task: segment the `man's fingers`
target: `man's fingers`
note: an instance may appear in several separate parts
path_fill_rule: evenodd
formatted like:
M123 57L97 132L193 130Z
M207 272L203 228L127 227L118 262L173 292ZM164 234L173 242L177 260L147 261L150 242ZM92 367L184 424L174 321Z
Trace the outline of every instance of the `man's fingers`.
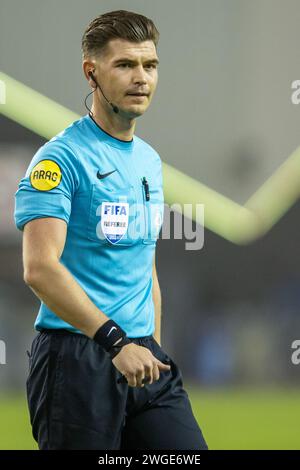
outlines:
M171 365L165 364L159 361L158 360L157 365L160 368L158 369L165 370L169 370L171 369Z
M170 371L171 367L170 360L166 359L165 360L170 363L163 363L158 359L152 356L152 362L148 361L143 367L141 363L135 373L127 373L129 374L123 372L123 377L118 380L118 383L125 382L127 381L128 385L132 387L143 387L148 384L150 385L154 382L159 380L160 376L160 371Z
M145 374L144 370L142 370L136 374L136 382L138 387L143 387L144 385Z
M145 366L145 376L146 382L144 383L150 384L154 383L153 382L153 362L149 363Z
M157 363L155 363L153 367L153 381L155 381L159 380L160 374L159 369Z
M132 387L136 387L137 385L136 377L133 375L132 375L126 380L128 381L128 385Z

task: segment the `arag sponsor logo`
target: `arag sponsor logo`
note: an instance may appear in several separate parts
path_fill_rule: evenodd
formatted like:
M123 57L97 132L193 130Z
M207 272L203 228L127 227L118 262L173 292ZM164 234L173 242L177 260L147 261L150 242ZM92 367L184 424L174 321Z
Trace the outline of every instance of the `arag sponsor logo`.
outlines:
M42 160L36 165L35 165L30 174L30 182L32 187L40 191L49 191L53 189L59 185L61 181L62 177L62 172L60 166L55 162L51 160Z

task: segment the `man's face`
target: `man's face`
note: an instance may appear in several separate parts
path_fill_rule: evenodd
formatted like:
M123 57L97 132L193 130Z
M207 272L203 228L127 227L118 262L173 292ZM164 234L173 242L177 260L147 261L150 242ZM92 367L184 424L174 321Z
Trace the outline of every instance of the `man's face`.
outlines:
M135 43L119 39L114 39L109 42L104 50L96 60L94 60L95 74L96 79L108 100L115 104L119 107L121 114L125 113L130 118L134 118L143 114L147 109L151 101L157 85L158 77L158 72L157 68L158 60L155 44L151 41L146 41L139 43ZM137 96L133 94L144 94L141 96Z

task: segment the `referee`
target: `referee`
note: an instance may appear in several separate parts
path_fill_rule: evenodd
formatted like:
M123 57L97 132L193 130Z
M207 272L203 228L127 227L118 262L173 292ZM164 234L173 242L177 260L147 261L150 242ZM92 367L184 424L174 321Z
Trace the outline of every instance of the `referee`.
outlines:
M163 196L161 162L159 155L151 146L134 134L136 119L146 111L152 99L158 80L156 48L159 34L153 22L144 16L119 9L99 16L89 24L82 38L83 72L92 88L93 102L88 114L73 123L38 149L18 187L15 197L15 220L17 228L23 231L24 281L42 302L34 326L37 331L29 353L29 373L26 383L28 403L33 435L40 449L207 449L206 444L192 411L179 368L163 350L160 343L161 296L155 265L155 249L163 218Z

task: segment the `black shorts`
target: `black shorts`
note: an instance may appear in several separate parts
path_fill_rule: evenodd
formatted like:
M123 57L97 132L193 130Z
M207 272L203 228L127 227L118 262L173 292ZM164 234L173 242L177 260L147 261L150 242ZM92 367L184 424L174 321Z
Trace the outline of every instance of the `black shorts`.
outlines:
M190 449L205 450L207 446L200 429L195 419L187 393L183 388L182 376L178 367L162 349L152 336L132 339L134 343L148 348L159 361L171 364L171 371L160 371L160 379L141 388L128 386L125 382L118 383L121 374L114 365L110 357L102 347L86 336L62 330L43 330L37 334L32 343L29 359L29 374L26 382L28 403L33 436L41 450L52 449L92 449L96 450L129 449L141 450L148 449Z

